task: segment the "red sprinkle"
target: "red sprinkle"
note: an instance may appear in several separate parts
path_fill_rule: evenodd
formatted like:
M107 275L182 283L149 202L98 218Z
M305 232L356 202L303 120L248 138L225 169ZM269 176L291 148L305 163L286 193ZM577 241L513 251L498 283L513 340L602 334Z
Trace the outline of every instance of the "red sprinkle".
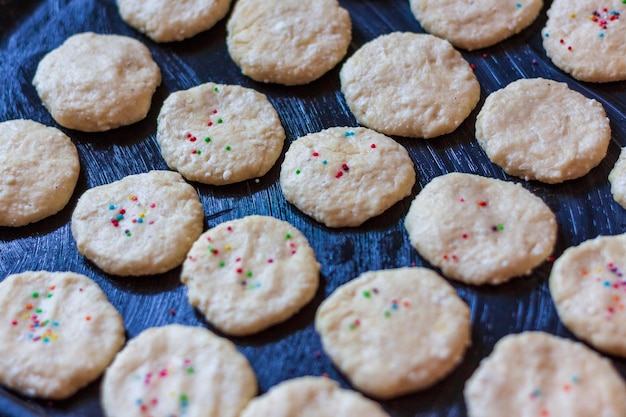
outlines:
M376 144L371 144L371 148L374 149L376 148Z
M489 204L485 201L478 201L478 203L477 204L482 207L485 207Z
M314 152L313 151L312 156L317 157L319 156L319 153L318 152Z
M175 311L174 309L170 309L169 314L173 316L174 316L176 312Z
M342 171L338 171L336 175L334 176L337 178L339 178L343 176L343 172Z

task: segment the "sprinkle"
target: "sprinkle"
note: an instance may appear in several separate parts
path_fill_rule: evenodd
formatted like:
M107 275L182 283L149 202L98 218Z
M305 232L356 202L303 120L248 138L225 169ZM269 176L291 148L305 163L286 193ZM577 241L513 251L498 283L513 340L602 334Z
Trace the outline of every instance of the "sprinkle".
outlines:
M366 298L370 298L371 296L371 292L369 291L365 291L364 290L363 295Z
M15 320L13 320L12 323L13 326L17 326L18 324L19 323Z
M376 149L376 144L372 144L369 146L373 149Z
M518 8L522 8L522 4L521 3L517 3L516 6Z
M301 172L302 171L298 169L295 171L296 175L299 175Z
M347 131L349 132L345 132L344 136L345 134L345 138L346 137L354 136L356 134L352 131Z
M342 171L338 171L335 176L337 178L339 178L343 176L343 172Z
M469 238L468 237L468 235L464 233L463 235L462 233L462 238L465 239Z
M116 207L112 204L109 206L109 210L114 210L115 208Z
M285 239L289 240L290 239L292 238L292 235L288 233L285 235Z
M573 375L571 379L572 382L576 384L580 382L580 380L578 376L579 375Z
M342 169L347 172L348 170L349 172L349 168L347 164L345 163L343 164L342 165Z
M217 109L214 109L212 113L215 114L217 114L218 110L217 112Z
M322 163L324 165L328 164L327 163L327 160L323 160Z
M218 87L215 87L214 90L216 92L220 91L219 90Z
M353 321L355 322L350 323L349 328L351 329L349 330L354 330L358 327L361 325L359 324L361 324L359 319L357 319Z
M488 54L487 53L483 53L482 57L483 55L483 58L487 58L488 56Z
M231 149L231 147L229 146L227 146L225 147L226 151L230 151Z
M251 277L253 276L253 272L252 271L248 271L246 274L247 277Z
M384 317L388 318L389 316L390 318L391 313L389 312L391 311L385 310L384 315Z
M470 63L470 67L473 71L474 70L476 69L476 65L472 63L471 65Z
M32 304L28 304L25 306L26 310L32 310L33 307Z
M312 155L314 157L318 157L319 155L319 153L317 152L313 152Z
M489 204L485 201L481 201L483 200L477 202L478 206L483 207L485 207Z
M535 389L531 394L531 398L534 399L539 397L543 394L542 393L540 389Z
M225 267L225 261L224 263L223 261L219 263L219 267L223 267L221 268Z
M170 315L173 316L175 315L176 311L174 309L170 309L169 312Z
M91 321L92 317L89 315L88 314L85 318L86 321Z
M224 121L220 118L217 120L218 124L220 124Z
M207 143L211 142L211 138L209 137L207 137L204 139L206 143Z
M39 297L39 293L38 292L34 292L32 295L33 298L37 298Z

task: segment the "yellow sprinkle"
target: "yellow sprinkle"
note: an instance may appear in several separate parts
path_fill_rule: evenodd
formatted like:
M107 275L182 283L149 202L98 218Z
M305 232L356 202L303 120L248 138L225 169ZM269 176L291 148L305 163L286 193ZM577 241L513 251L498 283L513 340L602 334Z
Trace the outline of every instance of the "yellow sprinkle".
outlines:
M145 217L145 213L141 213L139 216L140 218L144 218Z
M597 267L595 271L595 272L599 273L603 271L603 268L601 267Z
M575 18L576 17L575 13L571 13L570 16L571 18Z
M21 316L26 319L30 318L30 314L26 313Z
M229 245L227 245L225 248L226 251L229 251L233 248Z
M58 334L54 333L53 332L50 336L53 340L57 340L58 336Z

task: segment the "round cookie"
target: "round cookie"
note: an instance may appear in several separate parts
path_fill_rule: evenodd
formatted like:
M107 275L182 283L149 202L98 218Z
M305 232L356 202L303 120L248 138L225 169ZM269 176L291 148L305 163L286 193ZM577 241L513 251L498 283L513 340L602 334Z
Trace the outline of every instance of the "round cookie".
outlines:
M626 312L625 308L626 294L626 279L623 274L626 269L626 235L598 237L574 247L568 248L555 262L550 275L549 288L559 317L566 327L578 337L600 350L613 355L626 356Z
M390 417L378 403L368 399L356 392L340 388L338 383L327 378L310 376L297 378L283 382L273 387L265 394L252 400L244 410L240 417L292 417L296 416L307 417L349 417L356 416L379 417Z
M512 417L541 416L594 417L620 417L626 415L626 385L608 360L581 344L540 332L527 332L519 334L506 336L497 343L493 352L481 362L478 368L465 385L464 394L469 417Z
M165 101L158 117L157 139L161 152L169 167L180 172L187 179L213 185L224 185L262 176L270 170L280 155L284 144L285 133L277 113L266 96L252 89L231 85L220 85L212 83L208 83L186 90L173 93Z
M481 0L464 1L456 0L410 0L411 11L425 30L434 35L446 39L455 46L469 51L491 46L507 38L520 32L533 23L539 14L543 5L543 0L509 0L505 1Z
M605 0L601 1L577 0L554 0L547 13L548 19L542 31L543 39L543 46L548 56L557 67L571 75L578 80L592 82L608 82L626 80L626 20L626 4L621 0Z
M87 190L80 198L72 216L71 230L76 242L78 251L107 273L125 276L135 276L157 274L171 270L183 262L188 250L203 230L203 209L195 189L184 181L180 174L169 171L152 171L147 173L128 176L118 181Z
M454 288L435 272L424 268L401 268L389 270L366 272L357 278L341 286L321 304L316 314L315 327L320 336L324 350L355 387L370 396L387 399L429 387L447 375L459 364L471 342L470 309L458 296Z
M99 286L84 275L68 272L29 271L6 277L0 284L0 315L3 321L0 337L0 384L27 396L57 400L68 398L81 388L98 378L112 360L125 341L124 326L121 316L109 302Z
M313 298L318 287L320 266L305 236L288 223L268 216L254 215L222 223L204 233L193 245L183 265L181 280L187 287L187 296L191 305L199 309L214 326L224 333L239 336L252 334L284 321L296 313Z
M609 121L602 105L598 102L570 89L567 84L541 78L517 80L504 88L489 95L476 119L476 138L492 162L500 166L509 174L529 180L537 180L548 183L558 183L583 176L600 163L606 155L611 136Z
M615 201L619 203L622 207L626 208L626 148L622 148L618 159L615 165L609 174L608 179L611 185L611 192Z
M149 415L160 416L202 417L206 416L239 417L241 411L257 392L256 377L245 356L238 352L235 345L226 339L217 336L205 328L177 325L146 329L127 344L107 370L102 385L102 402L106 417L145 417Z
M431 35L397 32L381 36L365 44L348 59L340 71L341 90L350 109L360 124L385 134L421 138L431 138L452 132L465 120L476 105L480 97L480 86L470 66L449 42Z
M514 277L530 274L533 268L542 263L552 252L557 236L557 225L555 215L543 201L519 185L495 179L460 173L451 173L433 179L415 198L405 219L405 225L412 245L428 262L441 269L446 277L474 285L503 283Z
M367 128L335 127L301 137L292 143L285 156L280 175L280 185L285 198L306 214L329 227L347 227L358 226L367 220L380 214L410 194L415 181L415 172L413 163L406 149L390 138Z
M179 41L193 36L212 27L227 14L232 0L186 0L182 1L160 0L117 0L118 10L123 20L131 26L144 33L156 42L164 42Z
M319 78L334 67L346 55L351 39L351 20L347 11L339 6L338 0L319 0L313 1L291 0L282 0L278 2L270 2L266 0L239 0L235 5L227 25L227 47L232 58L241 69L243 74L257 81L267 83L276 83L290 86L306 84Z
M43 103L57 123L67 128L90 132L104 131L138 122L146 117L151 105L152 96L161 81L161 74L148 49L138 41L132 38L118 35L104 35L92 33L81 33L68 38L62 45L47 54L39 63L33 80L33 84Z
M70 138L56 128L48 127L30 120L13 120L0 123L0 226L16 227L35 222L59 212L66 206L74 191L80 171L80 164L77 150Z

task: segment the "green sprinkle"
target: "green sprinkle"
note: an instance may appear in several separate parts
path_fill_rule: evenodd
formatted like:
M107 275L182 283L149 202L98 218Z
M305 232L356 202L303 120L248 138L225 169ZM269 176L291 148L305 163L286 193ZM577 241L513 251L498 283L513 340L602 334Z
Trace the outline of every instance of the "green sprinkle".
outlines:
M497 227L498 230L500 231L504 230L504 226L502 224L498 224Z
M50 298L54 295L51 293L47 295L47 298Z
M384 313L384 317L388 318L388 316L389 318L391 314L389 310L386 310Z
M231 147L229 146L227 146L225 147L226 151L230 151L231 149Z
M302 171L298 169L295 171L296 175L299 175L301 172Z
M224 267L225 265L225 261L224 263L223 261L219 263L220 268L221 267Z
M205 142L209 143L210 141L211 143L211 138L210 137L206 137L205 140Z
M219 90L218 87L215 87L214 90L216 92L220 91Z
M218 124L221 124L223 121L220 117L217 121Z
M41 313L43 311L40 309L36 309L37 314L38 313Z
M132 236L131 232L128 230L126 230L125 233L127 237L128 237Z
M37 298L39 297L39 293L38 292L34 292L32 295L33 298Z
M188 368L186 372L190 375L194 373L194 368L190 367L191 368Z
M350 323L349 328L350 330L354 330L356 327L357 326L353 323Z
M247 277L252 277L253 275L252 271L248 271L246 274Z
M371 296L371 292L369 291L365 291L364 290L363 295L366 298L370 298Z
M196 154L199 155L201 155L201 150L196 150Z
M292 235L288 233L285 235L286 240L287 239L288 240L292 238Z

